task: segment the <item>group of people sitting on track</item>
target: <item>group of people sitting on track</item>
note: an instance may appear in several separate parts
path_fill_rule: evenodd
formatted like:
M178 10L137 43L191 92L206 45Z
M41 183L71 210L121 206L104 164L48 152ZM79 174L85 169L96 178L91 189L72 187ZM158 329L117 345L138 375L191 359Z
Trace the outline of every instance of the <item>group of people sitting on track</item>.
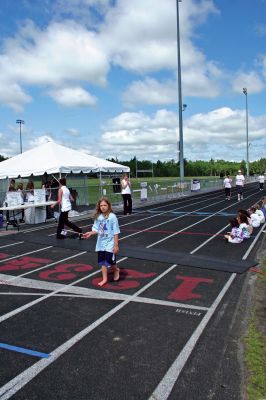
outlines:
M258 228L261 224L265 223L266 213L266 195L262 201L262 205L256 204L252 205L248 210L243 209L239 209L236 217L230 220L231 231L224 235L225 240L230 243L234 243L237 244L242 243L245 239L249 239L254 229Z

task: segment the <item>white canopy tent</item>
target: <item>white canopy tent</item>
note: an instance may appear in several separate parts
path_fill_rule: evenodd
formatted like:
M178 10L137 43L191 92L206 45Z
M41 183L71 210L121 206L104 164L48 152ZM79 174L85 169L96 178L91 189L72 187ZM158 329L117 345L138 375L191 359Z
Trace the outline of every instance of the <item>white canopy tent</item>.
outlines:
M32 175L37 176L41 176L46 173L49 174L67 174L71 173L75 174L82 173L117 173L130 172L130 168L126 166L89 155L58 144L51 141L20 154L15 156L7 160L0 162L0 179L24 177L28 177Z

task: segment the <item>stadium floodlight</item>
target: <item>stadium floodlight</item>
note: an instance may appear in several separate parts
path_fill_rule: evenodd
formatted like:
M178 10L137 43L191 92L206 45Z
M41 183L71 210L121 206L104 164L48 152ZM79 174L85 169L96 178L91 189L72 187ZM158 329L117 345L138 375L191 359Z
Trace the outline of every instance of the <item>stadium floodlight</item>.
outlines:
M22 153L22 144L21 129L21 125L26 123L22 120L20 119L18 119L17 121L16 119L16 124L17 122L20 126L20 153Z
M178 148L179 152L179 156L180 176L180 182L182 183L184 180L184 161L183 140L183 119L182 115L183 109L182 96L181 75L181 66L180 45L180 39L179 18L179 2L181 2L181 0L176 0L177 25L177 52L178 74L178 87L179 119L179 144Z
M243 92L246 98L246 164L247 176L249 176L249 135L248 118L248 93L247 88L243 88Z

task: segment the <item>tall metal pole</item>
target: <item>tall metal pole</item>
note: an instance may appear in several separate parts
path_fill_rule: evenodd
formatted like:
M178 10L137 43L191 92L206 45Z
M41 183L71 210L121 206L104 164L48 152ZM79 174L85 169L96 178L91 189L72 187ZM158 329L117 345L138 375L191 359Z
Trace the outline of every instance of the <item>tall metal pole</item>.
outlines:
M179 19L179 2L181 2L181 0L176 0L177 20L177 50L178 72L178 97L179 119L179 152L180 174L180 181L183 182L184 180L184 162L183 141L183 122L182 111L183 107L182 96L181 75L181 66L180 45L180 40Z
M22 120L20 119L18 119L17 121L16 119L16 124L17 122L20 126L20 153L22 153L22 142L21 129L21 125L26 123Z
M248 119L248 93L247 88L243 88L243 92L246 98L246 163L247 177L249 177L249 136Z

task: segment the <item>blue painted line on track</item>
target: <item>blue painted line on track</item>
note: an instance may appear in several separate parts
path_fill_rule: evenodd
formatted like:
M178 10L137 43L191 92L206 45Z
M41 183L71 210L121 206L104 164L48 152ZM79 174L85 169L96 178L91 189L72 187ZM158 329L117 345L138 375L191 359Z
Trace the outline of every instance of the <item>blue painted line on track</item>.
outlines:
M40 352L24 348L11 345L6 344L4 343L0 343L0 348L26 354L29 355L41 358L47 358L51 355L49 354Z

